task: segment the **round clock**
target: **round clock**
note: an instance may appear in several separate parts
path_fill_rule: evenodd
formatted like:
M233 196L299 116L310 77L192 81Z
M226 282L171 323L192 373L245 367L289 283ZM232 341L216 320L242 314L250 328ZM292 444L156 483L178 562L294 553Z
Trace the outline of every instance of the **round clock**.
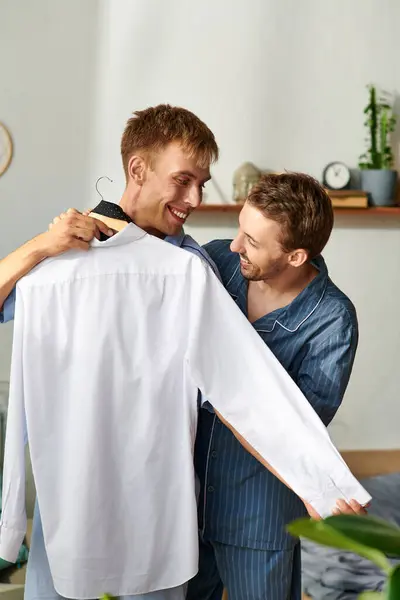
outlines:
M334 190L341 190L347 188L350 182L351 174L349 168L345 164L341 162L336 161L331 163L326 166L323 172L323 184L328 188Z
M12 158L13 150L13 146L11 136L4 124L0 123L0 176L3 175L9 166Z

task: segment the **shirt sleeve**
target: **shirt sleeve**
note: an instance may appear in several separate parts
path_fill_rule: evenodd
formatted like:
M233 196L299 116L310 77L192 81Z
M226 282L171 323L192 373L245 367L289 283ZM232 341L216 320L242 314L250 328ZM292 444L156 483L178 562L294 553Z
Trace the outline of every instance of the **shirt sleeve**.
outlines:
M311 341L301 365L296 382L318 415L326 426L331 422L342 402L351 374L358 343L358 328L356 322L350 322L348 318L341 316L324 333L323 341Z
M8 406L3 471L2 502L2 510L0 524L0 558L12 563L17 561L20 548L26 533L25 482L25 457L26 423L24 406L23 357L23 309L19 289L16 293L17 318L14 325L14 331L10 379L9 402Z
M194 383L222 416L280 475L298 496L311 504L322 517L330 516L338 499L349 500L353 498L363 505L370 501L370 496L354 477L333 444L325 427L308 401L229 296L220 283L203 265L196 263L191 285L191 317L187 356L188 371Z
M0 311L0 323L4 323L10 321L14 319L15 311L16 289L15 291L15 287L10 294L6 299L4 303L2 311Z

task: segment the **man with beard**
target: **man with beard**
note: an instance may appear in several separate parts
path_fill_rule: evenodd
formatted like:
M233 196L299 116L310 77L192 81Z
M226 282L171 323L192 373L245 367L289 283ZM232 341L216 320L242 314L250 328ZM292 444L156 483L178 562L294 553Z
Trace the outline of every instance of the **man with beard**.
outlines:
M321 253L329 239L333 225L333 211L330 199L318 182L300 172L264 176L252 190L240 214L238 233L234 240L215 240L204 247L218 267L224 285L244 314L302 391L324 423L329 424L340 405L350 377L358 341L357 313L351 302L331 281ZM220 600L223 587L228 589L229 600L276 600L301 599L300 544L284 530L288 523L304 514L304 508L292 492L247 453L213 413L203 408L200 412L196 452L196 469L201 481L199 508L200 542L200 572L189 585L188 600ZM244 365L247 351L243 348Z

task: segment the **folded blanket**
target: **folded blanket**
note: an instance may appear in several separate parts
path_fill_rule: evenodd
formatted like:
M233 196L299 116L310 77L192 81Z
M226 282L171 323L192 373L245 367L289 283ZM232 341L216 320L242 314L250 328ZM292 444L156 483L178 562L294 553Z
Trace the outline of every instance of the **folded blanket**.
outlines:
M362 591L381 591L384 585L385 577L381 570L368 560L352 553L320 546L307 540L302 540L302 572L304 592L315 600L355 600ZM367 479L361 482L374 499L369 513L392 523L400 527L400 472ZM393 560L393 564L399 561Z

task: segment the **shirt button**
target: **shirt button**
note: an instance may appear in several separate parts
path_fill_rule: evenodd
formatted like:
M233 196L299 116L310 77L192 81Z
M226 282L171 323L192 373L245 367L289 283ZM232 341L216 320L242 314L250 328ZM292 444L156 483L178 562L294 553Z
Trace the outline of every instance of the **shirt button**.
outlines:
M210 485L207 489L209 490L207 491L211 493L214 492L214 487Z
M217 457L217 453L216 451L212 451L211 456L212 458L216 458Z

